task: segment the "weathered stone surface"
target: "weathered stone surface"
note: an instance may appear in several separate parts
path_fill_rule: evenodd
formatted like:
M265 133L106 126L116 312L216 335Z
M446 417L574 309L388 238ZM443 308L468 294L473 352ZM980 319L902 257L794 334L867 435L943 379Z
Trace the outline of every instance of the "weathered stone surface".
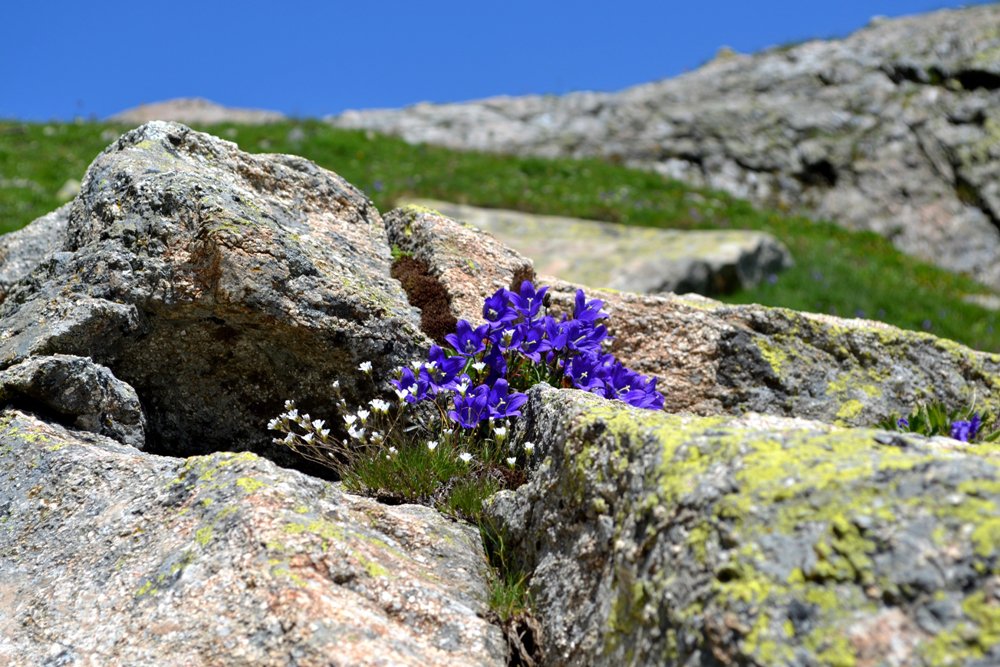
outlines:
M66 355L35 356L0 371L0 404L14 404L43 413L76 429L98 433L142 450L145 444L145 419L137 394L132 387L114 377L110 370L94 363L88 358Z
M271 451L266 424L290 397L313 397L303 409L332 413L329 383L339 378L349 399L357 399L368 387L357 368L360 362L370 360L378 377L419 355L427 343L398 283L389 277L391 257L381 218L369 201L347 182L299 157L243 154L234 144L170 123L153 122L124 135L97 158L87 172L81 193L71 205L65 230L57 224L66 209L26 228L20 238L41 240L5 245L12 283L0 308L0 369L35 355L68 354L90 357L137 391L148 420L147 441L154 452L188 454L235 448Z
M738 414L749 411L862 426L875 424L895 413L907 414L920 403L938 402L955 411L975 404L984 414L1000 412L1000 355L979 352L929 334L902 330L879 322L835 317L753 305L732 306L695 295L637 295L583 287L589 296L604 299L611 314L609 330L614 339L611 351L629 367L658 379L669 411L690 411L701 415ZM466 226L441 215L423 214L422 219L433 222L433 234L389 232L403 242L419 237L421 257L448 257L447 270L436 272L451 297L454 316L480 321L483 299L506 284L513 270L506 269L484 281L482 271L506 266L498 260L467 264L463 257L504 258L505 246L488 234L476 234ZM537 283L550 285L549 307L556 313L571 313L577 285L539 275ZM394 213L388 215L390 229L406 230ZM452 246L452 238L463 238L462 246Z
M588 295L604 300L611 313L609 331L615 338L611 351L628 366L659 379L658 387L665 393L667 411L691 411L703 415L752 412L812 419L858 426L873 425L895 413L907 414L920 403L938 402L955 411L974 405L985 415L1000 411L1000 355L979 352L929 334L899 329L880 322L843 318L754 305L729 305L697 296L643 296L587 289ZM557 312L571 312L577 286L556 282L550 292L550 307Z
M690 292L706 295L721 294L755 286L769 276L790 267L793 262L788 250L771 235L763 232L735 230L705 231L685 231L638 227L565 217L537 215L507 210L483 208L431 200L413 200L412 204L438 211L450 218L470 224L495 236L502 242L532 260L538 273L577 283L635 293Z
M224 106L205 99L197 98L178 98L160 102L145 104L122 111L112 116L108 120L121 123L140 124L156 120L195 124L240 123L245 124L261 124L281 121L286 118L282 113L273 111L230 107Z
M505 645L501 632L486 622L486 565L477 530L417 506L390 507L339 492L333 485L281 468L252 454L221 453L184 460L148 455L96 435L70 431L9 409L0 414L0 663L22 665L342 665L506 665Z
M484 321L482 315L483 299L501 288L510 288L535 277L532 262L515 251L476 229L453 220L433 210L418 206L405 206L385 214L385 224L389 242L403 252L411 254L428 265L431 273L442 285L450 298L450 310L455 317L463 317L476 324Z
M748 56L721 57L688 74L615 93L577 93L564 96L502 97L464 104L420 105L401 110L354 111L331 119L335 125L394 133L410 141L435 143L457 148L548 156L604 156L768 204L802 208L852 228L872 230L891 238L898 248L953 270L967 272L993 287L1000 287L1000 30L1000 7L996 3L874 23L844 40L812 41Z
M986 665L1000 662L997 621L1000 616L1000 487L1000 450L994 445L974 445L860 429L839 429L821 423L755 415L707 418L640 411L574 390L533 389L517 436L534 441L544 458L525 487L495 495L487 513L506 538L508 552L531 576L530 587L551 665Z
M65 237L70 208L67 204L40 218L29 225L17 231L0 235L0 304L4 301L11 287L32 272L45 257L60 249Z

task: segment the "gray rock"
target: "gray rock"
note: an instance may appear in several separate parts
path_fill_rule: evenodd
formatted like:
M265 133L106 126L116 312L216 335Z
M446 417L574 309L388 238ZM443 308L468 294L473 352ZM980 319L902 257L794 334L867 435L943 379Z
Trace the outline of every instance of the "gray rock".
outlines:
M709 231L686 231L624 226L617 224L563 217L538 215L499 209L491 209L431 200L415 200L409 203L439 211L446 216L472 225L493 235L505 244L532 260L538 273L577 283L635 293L690 292L706 295L721 294L752 287L793 264L791 256L783 245L767 233L741 230Z
M299 157L243 154L234 144L171 123L154 122L127 133L101 154L88 169L81 192L71 205L65 230L60 226L64 209L26 228L14 242L5 242L4 280L9 286L0 308L0 369L37 355L67 354L89 357L135 389L146 412L148 448L159 453L189 454L236 448L285 455L272 447L266 425L288 398L311 396L301 407L316 413L334 412L328 383L339 378L349 401L365 398L372 390L357 365L369 359L378 378L421 354L428 344L399 284L389 276L391 257L381 218L368 199L341 178Z
M603 156L763 203L804 210L851 228L871 230L889 237L899 249L1000 288L1000 32L1000 6L990 4L874 23L846 39L810 42L751 55L719 58L688 74L615 93L576 93L564 96L501 97L463 104L420 105L400 110L351 111L329 120L336 125L394 133L409 141L434 143L456 148L542 156Z
M390 507L340 492L335 486L277 466L252 454L219 453L185 460L147 455L97 435L70 431L9 409L0 414L0 663L19 665L65 664L96 665L506 665L506 647L500 630L486 622L486 564L477 530L417 506Z
M38 219L28 226L11 233L0 235L0 305L4 300L11 287L30 273L48 256L60 249L65 240L65 234L71 205L67 204Z
M145 444L145 419L137 394L132 387L114 377L110 370L94 363L88 358L65 355L35 356L0 371L0 404L13 403L22 407L37 410L76 429L100 434L142 450Z
M253 124L263 124L277 122L287 119L284 114L274 111L227 107L202 98L178 98L160 102L145 104L122 111L109 117L109 121L131 124L141 124L156 120L205 125L224 123Z
M530 574L531 597L542 626L549 665L693 665L716 664L805 665L864 664L911 665L988 663L999 656L992 629L1000 598L995 570L1000 554L1000 497L996 484L1000 463L996 446L835 428L815 422L754 415L707 418L642 411L573 390L540 387L533 389L516 437L533 441L543 458L526 486L496 495L486 511L514 564Z

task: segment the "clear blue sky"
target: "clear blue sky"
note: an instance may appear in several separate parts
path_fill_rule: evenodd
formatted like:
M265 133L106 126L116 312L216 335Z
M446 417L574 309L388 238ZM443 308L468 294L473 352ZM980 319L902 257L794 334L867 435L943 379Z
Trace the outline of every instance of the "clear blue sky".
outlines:
M272 109L295 115L318 116L350 108L397 107L424 101L458 101L503 94L560 93L576 90L615 90L693 70L725 44L743 53L806 38L843 36L865 25L873 15L897 16L971 4L941 0L701 0L697 2L638 0L557 2L508 0L502 2L452 1L392 1L246 0L242 2L194 1L9 0L5 2L0 38L0 117L40 120L106 116L136 104L197 95L228 105Z

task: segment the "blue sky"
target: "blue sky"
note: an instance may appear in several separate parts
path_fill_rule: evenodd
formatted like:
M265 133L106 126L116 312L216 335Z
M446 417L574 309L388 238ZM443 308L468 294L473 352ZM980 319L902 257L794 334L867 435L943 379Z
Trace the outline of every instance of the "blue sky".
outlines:
M806 38L843 36L865 25L873 15L897 16L968 4L943 0L844 0L819 2L782 0L702 0L695 2L640 0L557 2L510 0L503 2L328 1L286 0L281 3L252 0L236 3L201 0L146 1L12 0L6 3L0 35L0 117L39 120L105 116L138 104L185 96L205 97L227 105L273 109L300 116L320 116L349 108L398 107L422 101L458 101L504 94L561 93L576 90L614 90L675 75L699 66L725 44L743 53Z

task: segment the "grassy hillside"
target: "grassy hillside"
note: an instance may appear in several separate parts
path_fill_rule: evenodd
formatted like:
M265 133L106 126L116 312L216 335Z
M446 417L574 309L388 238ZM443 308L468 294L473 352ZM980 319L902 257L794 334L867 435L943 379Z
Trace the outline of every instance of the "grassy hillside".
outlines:
M303 155L334 171L367 192L381 210L390 209L397 197L424 196L480 205L615 221L624 224L685 229L739 228L769 231L787 244L797 265L757 289L723 298L732 303L756 302L773 306L882 320L905 328L928 331L983 350L1000 351L999 314L962 302L962 295L990 292L972 281L903 256L877 234L848 232L831 224L763 210L723 194L688 187L651 174L596 160L551 160L462 153L426 146L411 146L399 140L330 128L314 120L263 126L217 126L203 129L232 140L250 152L279 152ZM106 124L31 124L0 121L0 233L14 230L61 204L54 195L68 178L81 178L88 163L126 127Z

